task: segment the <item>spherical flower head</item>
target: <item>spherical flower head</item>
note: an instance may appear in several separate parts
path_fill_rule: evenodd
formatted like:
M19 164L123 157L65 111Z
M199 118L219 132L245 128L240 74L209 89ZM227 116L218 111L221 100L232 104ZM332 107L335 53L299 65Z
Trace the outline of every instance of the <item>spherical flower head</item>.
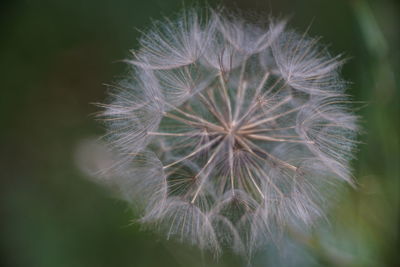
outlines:
M291 225L310 226L321 216L331 188L342 181L352 183L349 161L352 157L357 129L356 118L347 106L348 100L344 92L345 83L340 79L339 70L343 62L340 57L331 57L325 48L318 44L318 39L284 29L286 22L270 20L267 26L249 23L242 19L215 11L205 21L194 10L182 14L179 20L155 22L154 27L139 40L140 47L127 62L130 67L130 76L116 85L110 102L104 105L103 117L108 129L106 139L116 154L112 168L101 175L110 176L109 183L118 188L124 198L141 209L141 223L160 230L167 235L218 253L226 245L238 253L249 254L270 240L279 230Z

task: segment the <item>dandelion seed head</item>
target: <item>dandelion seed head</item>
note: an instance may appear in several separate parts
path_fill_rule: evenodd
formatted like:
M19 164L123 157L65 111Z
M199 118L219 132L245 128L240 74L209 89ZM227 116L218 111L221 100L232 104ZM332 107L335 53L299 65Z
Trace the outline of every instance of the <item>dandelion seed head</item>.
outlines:
M349 165L356 142L357 120L348 106L348 100L344 93L345 84L340 78L339 72L342 62L341 57L332 57L317 39L285 29L287 22L270 20L269 26L256 25L239 18L214 11L205 20L194 11L182 13L180 20L155 22L152 29L139 40L140 47L127 62L131 70L131 77L117 84L111 99L101 114L107 126L106 140L110 148L118 153L113 170L101 174L112 176L109 180L124 198L141 209L141 222L165 233L168 238L175 238L218 253L226 246L236 252L249 255L261 246L275 238L282 229L291 224L309 226L324 214L324 203L328 201L325 192L341 181L352 182Z

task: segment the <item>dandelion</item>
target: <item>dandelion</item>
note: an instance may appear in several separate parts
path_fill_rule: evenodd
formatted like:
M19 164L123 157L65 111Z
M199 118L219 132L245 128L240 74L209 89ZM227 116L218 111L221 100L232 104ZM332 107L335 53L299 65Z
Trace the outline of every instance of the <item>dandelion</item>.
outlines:
M175 238L218 253L226 246L238 253L250 254L267 242L288 225L310 226L322 216L325 205L329 200L327 192L341 181L352 183L349 162L353 157L357 127L355 118L348 106L349 101L344 93L346 83L340 79L339 71L343 61L340 56L332 57L317 39L285 29L286 22L270 20L269 26L257 25L213 10L206 21L194 11L184 13L178 21L155 22L153 28L139 40L140 47L127 62L131 72L128 78L114 86L114 93L101 115L107 126L106 140L116 154L109 168L101 172L100 176L108 177L108 183L118 189L124 198L141 209L141 222L165 233L168 238Z

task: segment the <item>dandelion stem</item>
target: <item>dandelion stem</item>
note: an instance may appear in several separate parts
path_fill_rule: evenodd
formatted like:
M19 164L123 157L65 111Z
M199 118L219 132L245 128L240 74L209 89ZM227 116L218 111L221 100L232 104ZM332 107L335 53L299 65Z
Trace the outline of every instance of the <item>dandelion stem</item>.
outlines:
M268 112L270 114L277 109L282 106L289 102L292 98L291 96L290 96L280 101L275 105L269 108L267 108L266 112L263 112L259 114L254 116L254 117L249 119L249 122L251 122L259 119L265 116L266 114L264 113Z
M298 168L276 157L266 151L258 146L254 144L254 143L247 139L243 140L248 143L248 144L256 149L256 151L261 153L275 161L280 164L281 164L286 167L294 171L297 171ZM254 154L258 157L259 157L255 152Z
M199 95L202 101L206 106L211 113L212 114L213 114L216 119L226 128L228 128L228 127L222 115L217 109L214 104L215 103L210 102L203 94L199 93Z
M280 78L265 92L261 95L259 94L262 92L258 92L258 94L255 94L251 102L251 104L245 114L240 118L238 124L237 122L238 127L240 127L245 119L255 111L256 109L261 107L261 103L256 103L258 102L257 99L260 101L261 100L267 96L279 82L282 79ZM270 99L274 99L272 96ZM284 102L285 100L281 101ZM267 111L270 112L270 110ZM278 91L280 90L279 88Z
M241 110L244 100L244 94L247 88L247 83L244 79L244 75L246 67L247 59L242 63L242 65L240 73L239 83L237 91L236 101L236 105L235 112L233 119L235 121L237 120L240 113L240 108Z
M234 195L234 185L233 168L233 146L234 140L231 135L229 139L229 145L229 173L231 185L232 194Z
M199 133L195 132L177 133L173 133L155 132L147 132L148 135L161 136L177 136L175 137L188 136L204 135L208 135L208 133L207 132L203 132Z
M252 175L250 170L246 165L246 168L245 168L251 181L254 185L262 198L265 199L265 197L263 193L255 181L253 175Z
M277 138L268 136L252 134L247 135L245 136L253 139L275 142L284 142L301 143L306 143L311 144L315 143L313 141L309 141L295 140L289 139Z
M265 85L270 75L270 73L268 70L264 75L258 87L256 88L254 96L256 99L259 96L262 90L262 89Z
M199 177L202 172L212 163L217 154L218 154L224 143L225 142L221 142L218 146L213 152L206 163L202 168L196 175L195 178ZM207 177L205 177L201 182L193 197L191 201L192 205L194 203Z
M175 165L197 154L201 151L209 147L223 137L221 136L218 137L208 143L201 146L191 153L183 157L178 160L163 167L165 169Z
M219 74L219 79L222 91L222 97L227 107L228 111L227 113L228 117L228 121L232 121L232 112L231 101L227 91L226 85L223 77L223 73L221 71Z
M223 128L208 121L207 121L200 117L193 114L188 113L166 102L164 102L178 112L187 117L193 119L197 121L205 124L214 128L220 128L218 129L223 130Z
M165 113L165 116L171 118L189 125L203 127L207 127L211 129L219 132L223 132L225 131L224 128L204 120L203 122L199 122L191 121L175 115L171 113Z
M248 124L242 127L241 129L248 129L253 128L257 126L265 123L271 121L275 120L279 118L290 114L304 107L305 106L300 106L282 113L280 113L272 117L267 118L250 124Z
M256 133L261 132L276 131L287 130L296 128L296 126L287 126L289 127L273 128L261 128L249 130L243 130L239 129L237 132L237 134L241 134L243 135Z
M269 185L271 185L276 192L282 197L284 197L284 194L279 188L271 179L271 178L262 168L258 163L255 162L253 163L259 167L255 168L255 171L258 172L260 177L265 177Z

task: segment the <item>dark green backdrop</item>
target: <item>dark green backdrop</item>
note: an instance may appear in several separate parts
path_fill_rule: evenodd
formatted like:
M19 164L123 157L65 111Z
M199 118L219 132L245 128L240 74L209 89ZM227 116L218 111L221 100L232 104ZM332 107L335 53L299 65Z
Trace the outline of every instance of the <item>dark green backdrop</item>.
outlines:
M114 266L246 266L244 261L228 252L218 262L192 248L172 242L140 229L132 221L135 217L125 204L111 197L107 191L92 183L79 171L74 160L74 154L78 144L85 139L101 135L104 131L91 115L98 109L89 103L104 101L106 90L104 84L118 79L124 75L125 65L117 61L128 56L128 50L137 46L138 29L146 29L153 19L172 15L183 7L192 5L194 1L174 0L51 0L8 0L0 3L0 167L0 266L57 267ZM317 228L311 236L298 241L285 260L276 261L277 248L269 247L252 261L255 266L288 266L296 260L295 266L396 266L399 240L399 137L399 5L396 1L330 0L227 0L222 2L229 8L291 17L289 26L303 31L312 23L310 35L321 35L334 53L344 52L350 59L342 71L346 79L352 81L349 92L357 100L368 104L357 112L363 116L364 134L360 137L364 144L360 145L357 160L353 162L355 176L359 185L357 190L349 189L340 196L337 207L329 212L330 225ZM218 3L209 0L209 4L214 6Z

